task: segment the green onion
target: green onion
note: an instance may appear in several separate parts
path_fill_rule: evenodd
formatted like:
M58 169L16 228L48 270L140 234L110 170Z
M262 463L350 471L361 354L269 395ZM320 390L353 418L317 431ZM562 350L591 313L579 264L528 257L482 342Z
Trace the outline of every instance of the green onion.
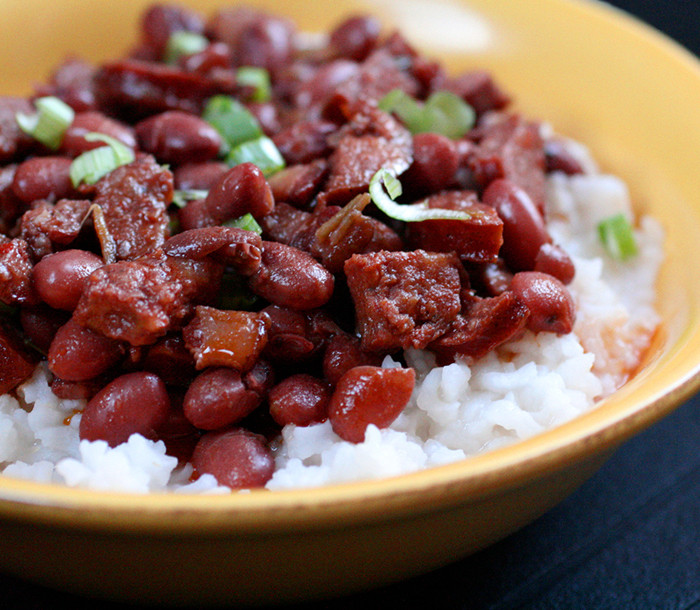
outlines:
M177 62L180 57L194 54L204 50L209 44L209 40L205 37L194 32L184 31L176 31L171 34L166 44L163 58L166 63L173 64Z
M416 222L435 219L456 220L469 220L472 216L464 211L435 208L429 208L425 200L416 204L398 204L393 200L401 194L401 185L398 179L385 169L381 169L370 179L369 192L373 202L382 212L393 219L405 222Z
M271 139L265 136L262 136L257 138L246 141L232 148L226 159L229 166L233 166L247 162L251 162L257 166L266 178L267 177L286 167L284 159L274 143Z
M442 134L453 139L458 139L468 132L473 126L475 121L475 113L472 107L457 95L447 91L437 91L430 96L424 104L419 103L403 91L399 89L394 89L384 96L379 102L378 107L386 112L395 113L413 134L429 132Z
M223 226L241 229L254 232L261 236L262 232L262 229L255 219L249 212L239 217L225 222L224 221Z
M181 208L185 207L189 201L207 198L208 190L190 189L192 190L174 190L172 203L178 207Z
M73 160L70 167L70 176L73 186L77 187L80 183L93 184L110 172L120 166L133 162L135 157L134 152L121 142L107 135L92 132L85 135L85 139L91 142L99 141L104 143L108 146L103 146L84 152Z
M638 250L633 230L628 218L623 213L619 213L605 219L598 223L597 227L599 237L607 253L613 258L620 260L625 260L636 255Z
M37 113L33 115L28 115L21 113L16 113L16 120L21 130L52 150L58 149L62 142L65 132L74 120L74 110L57 97L49 96L40 98L35 101Z
M269 74L266 69L252 66L245 66L238 68L236 74L237 82L243 85L253 87L254 91L250 101L257 102L265 102L270 100L271 96L271 86Z
M222 95L216 95L208 100L203 113L204 120L211 124L221 134L229 149L247 141L261 137L263 132L255 116L242 104L230 96Z

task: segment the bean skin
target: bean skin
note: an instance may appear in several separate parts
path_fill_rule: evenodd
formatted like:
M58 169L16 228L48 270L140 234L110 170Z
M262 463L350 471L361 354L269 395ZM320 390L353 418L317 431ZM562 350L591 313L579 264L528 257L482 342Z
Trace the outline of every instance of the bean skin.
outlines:
M196 445L192 457L192 464L197 474L212 474L220 484L235 489L262 487L271 478L274 471L274 457L262 437L240 428L234 428L229 430L206 433Z
M262 261L260 267L249 279L249 286L254 293L279 306L300 310L305 310L319 308L326 304L332 296L334 285L334 276L308 254L296 248L276 242L263 241Z
M76 114L72 123L65 132L61 148L62 153L73 158L87 151L105 145L100 141L89 141L85 139L85 135L92 132L100 133L111 137L121 142L126 146L132 149L136 149L137 143L133 128L129 125L108 117L100 112L96 111L87 111Z
M95 270L104 264L103 260L95 254L82 250L73 249L62 251L46 256L33 267L33 281L39 297L52 308L70 311L74 310L82 293L86 278Z
M307 426L313 423L320 422L326 418L327 408L330 398L330 391L326 383L308 374L299 373L286 378L276 385L270 392L268 400L270 413L275 422L282 426L289 424L300 426Z
M233 369L225 367L208 368L198 376L189 387L184 397L183 408L185 417L198 428L205 430L215 430L239 421L251 413L261 403L261 397L257 393L248 390L239 372Z
M420 133L413 136L413 145L414 157L411 165L402 178L402 183L405 182L406 187L419 194L435 193L455 185L455 176L459 166L460 156L455 142L446 136L435 133Z
M415 371L409 368L385 368L370 366L359 366L350 370L340 379L331 398L328 410L328 415L334 432L343 439L355 443L363 442L367 428L371 423L380 428L388 427L399 415L409 401L415 382Z
M138 433L149 438L155 438L157 429L167 421L170 405L170 401L165 385L157 376L150 373L134 372L119 376L107 385L89 401L83 412L79 428L79 432L81 440L105 440L112 448L126 441L132 434Z
M551 242L543 219L535 204L526 192L507 179L497 179L490 183L483 195L483 202L495 208L503 222L503 243L500 253L510 268L514 271L528 271L534 269L536 257L543 244Z
M57 376L68 381L83 381L91 379L100 375L119 362L126 353L123 344L98 334L80 325L71 318L56 333L49 347L48 356L49 369Z
M205 199L205 206L213 224L217 225L248 213L257 218L268 215L274 208L274 200L271 189L259 168L252 163L242 163L231 168L213 185Z
M55 156L29 158L17 167L12 184L12 190L19 199L27 204L39 199L54 201L76 195L71 182L69 172L72 159L65 157Z
M380 34L381 24L376 18L369 16L355 16L347 19L341 23L331 32L329 42L339 56L345 57L357 61L362 61L374 47Z
M210 161L216 158L222 145L222 139L218 131L207 122L195 115L180 111L167 111L145 119L138 123L135 128L136 134L142 150L151 153L161 162L177 165L199 161Z
M519 272L514 275L510 288L520 300L524 302L530 311L530 315L527 322L527 328L535 332L543 331L564 334L571 332L575 319L575 306L572 297L564 284L556 278L547 274L533 271L534 272Z
M565 250L556 244L544 243L536 256L534 270L552 275L565 284L570 284L575 275L575 265Z

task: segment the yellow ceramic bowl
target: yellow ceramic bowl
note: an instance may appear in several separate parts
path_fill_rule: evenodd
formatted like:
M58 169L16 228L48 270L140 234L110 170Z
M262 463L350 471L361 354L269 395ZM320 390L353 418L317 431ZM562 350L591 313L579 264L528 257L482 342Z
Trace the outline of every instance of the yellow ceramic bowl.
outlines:
M423 50L448 62L453 70L474 66L492 69L526 115L547 119L561 132L587 143L604 168L627 179L637 207L658 217L668 232L668 257L660 279L659 306L665 324L644 367L629 384L590 413L529 441L463 462L389 480L343 485L324 489L211 497L137 496L89 492L7 479L0 480L0 568L50 586L123 600L189 602L257 602L302 599L347 592L396 580L439 566L485 546L528 523L571 493L604 462L618 445L671 411L700 387L700 179L700 67L691 56L656 33L599 3L564 0L347 0L324 3L322 9L306 1L279 3L272 0L261 4L292 16L305 30L326 28L352 11L373 11L388 24L396 24ZM136 20L146 1L94 2L90 0L3 0L0 10L0 55L3 93L25 92L69 51L97 60L115 57L133 41ZM204 0L194 4L207 13L218 3Z

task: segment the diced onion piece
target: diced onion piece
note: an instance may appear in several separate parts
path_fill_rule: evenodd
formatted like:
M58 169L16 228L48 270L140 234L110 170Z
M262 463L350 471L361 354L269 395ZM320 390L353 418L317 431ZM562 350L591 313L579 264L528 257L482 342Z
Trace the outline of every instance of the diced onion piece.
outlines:
M250 140L257 139L263 135L262 129L254 115L242 104L230 96L222 95L216 95L208 100L203 113L203 119L212 125L221 135L229 149Z
M253 94L250 101L257 102L265 102L270 100L271 96L271 86L269 74L267 70L263 68L252 66L242 66L236 71L237 82L243 85L253 87Z
M224 226L241 229L254 232L261 236L262 232L262 229L255 219L249 212L239 217L223 223Z
M49 96L40 98L35 101L37 113L33 115L28 115L21 113L16 113L16 120L21 130L49 148L53 150L59 149L66 131L73 121L74 117L73 109L57 97Z
M394 89L384 96L379 102L379 108L387 112L396 114L412 134L429 132L436 133L455 139L462 137L473 127L476 115L472 107L457 95L447 91L437 91L430 96L424 104L419 103L402 90Z
M173 64L177 62L180 57L194 54L203 51L209 44L208 39L198 33L186 31L176 31L171 34L167 41L163 59L166 63Z
M181 209L186 206L188 202L206 198L208 191L206 190L193 189L189 190L174 190L172 203Z
M91 142L100 141L107 145L84 152L73 160L70 167L70 176L73 186L77 187L82 181L88 184L94 184L101 178L118 167L133 162L135 158L134 151L116 139L100 133L91 132L85 135L85 139Z
M599 237L604 248L611 257L618 260L625 260L636 255L638 250L633 230L628 218L622 213L618 213L599 222L597 226Z
M269 176L284 168L285 164L284 159L274 143L271 139L265 136L262 136L255 139L246 141L232 148L226 160L229 166L234 166L246 162L250 162L256 165L262 172L265 177Z
M370 181L369 192L373 202L382 212L393 219L405 222L419 222L425 220L445 219L452 220L469 220L472 216L465 211L436 208L429 208L425 200L415 204L398 204L393 199L401 194L401 185L397 178L384 168L375 173Z

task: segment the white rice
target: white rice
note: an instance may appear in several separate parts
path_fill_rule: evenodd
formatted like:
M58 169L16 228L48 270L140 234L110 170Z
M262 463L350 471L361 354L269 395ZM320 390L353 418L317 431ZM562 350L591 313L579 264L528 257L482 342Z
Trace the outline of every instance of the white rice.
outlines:
M410 404L390 428L381 430L370 425L363 443L354 444L340 440L327 422L307 427L286 426L276 450L277 471L267 485L269 489L308 487L396 475L459 460L525 439L561 424L594 407L596 401L614 391L633 373L660 319L654 310L654 284L662 258L663 231L652 218L641 218L636 231L640 255L620 264L604 254L596 235L596 222L618 211L633 217L628 192L619 178L595 173L576 176L553 174L548 180L548 213L550 233L573 257L577 272L570 289L578 307L574 333L559 337L549 333L529 333L493 352L471 367L460 363L436 368L431 354L414 350L406 354L408 363L416 369L418 381ZM3 475L93 489L133 492L226 493L209 474L194 483L189 482L190 468L178 469L176 459L165 454L165 445L136 435L114 449L102 441L90 442L78 440L81 401L58 400L49 389L49 374L43 364L18 390L19 401L10 395L0 396L0 460ZM384 366L398 366L388 357Z

